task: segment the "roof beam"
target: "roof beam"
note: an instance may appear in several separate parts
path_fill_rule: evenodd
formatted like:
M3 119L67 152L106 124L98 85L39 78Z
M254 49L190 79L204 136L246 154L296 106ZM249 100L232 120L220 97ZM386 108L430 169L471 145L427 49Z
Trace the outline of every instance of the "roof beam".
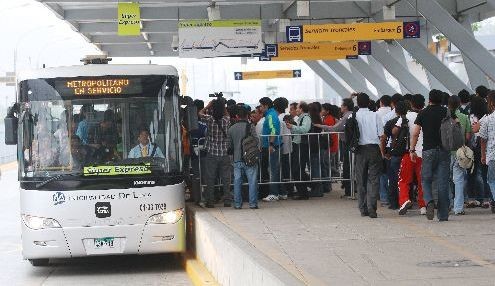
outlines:
M198 6L178 7L141 7L140 12L142 20L167 20L190 19L208 19L208 15L206 9L207 5L196 5ZM282 13L281 4L252 5L246 4L238 5L220 6L220 12L223 19L276 19L282 17ZM113 8L93 9L73 9L65 10L65 20L70 21L92 21L113 20L117 20L117 7Z
M148 42L154 44L169 44L169 47L172 41L172 35L166 34L161 34L156 33L148 35L148 41L145 40L142 35L136 36L124 36L126 37L115 35L93 35L92 38L93 42L99 44L121 44L144 43Z

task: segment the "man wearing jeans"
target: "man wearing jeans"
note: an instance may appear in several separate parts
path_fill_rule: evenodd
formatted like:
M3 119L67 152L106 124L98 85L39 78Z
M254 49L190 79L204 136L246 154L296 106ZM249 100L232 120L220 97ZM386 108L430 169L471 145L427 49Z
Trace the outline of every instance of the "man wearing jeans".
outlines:
M357 96L357 102L359 109L356 113L356 118L359 128L359 146L356 155L356 181L358 193L358 206L362 216L368 216L371 218L377 218L377 202L379 194L379 178L382 171L382 159L384 156L384 150L380 144L380 137L383 133L383 126L381 121L379 115L369 110L368 107L370 102L369 95L360 92ZM364 181L366 177L368 181Z
M241 106L236 106L236 123L231 126L228 131L231 149L233 150L234 178L234 209L241 209L243 200L241 195L242 177L243 171L247 178L249 189L249 207L252 209L258 209L257 167L257 165L247 166L242 159L242 140L249 135L245 133L249 131L256 139L257 137L255 128L247 120L248 112L246 108Z
M481 124L479 132L479 136L481 137L481 159L482 163L488 165L488 182L492 195L493 200L491 202L491 210L495 215L495 147L495 92L491 91L487 96L488 100L488 107L490 114L486 116L481 119Z
M440 130L442 119L446 117L447 109L441 106L442 102L442 92L438 90L432 90L429 94L429 106L420 111L415 121L415 125L412 134L410 148L410 156L412 163L416 162L417 156L415 147L416 147L421 130L423 131L422 172L422 183L424 200L427 204L426 209L426 215L428 220L433 220L434 216L435 203L433 199L432 184L435 176L438 193L438 212L437 216L440 221L448 221L449 211L449 175L450 153L442 148Z
M264 97L259 100L261 110L264 114L265 119L263 124L262 133L262 148L268 152L264 154L268 154L268 158L270 175L269 195L262 200L270 202L273 201L278 201L280 193L280 159L281 151L280 149L282 144L280 136L280 123L277 112L273 107L273 103L271 99L267 97Z

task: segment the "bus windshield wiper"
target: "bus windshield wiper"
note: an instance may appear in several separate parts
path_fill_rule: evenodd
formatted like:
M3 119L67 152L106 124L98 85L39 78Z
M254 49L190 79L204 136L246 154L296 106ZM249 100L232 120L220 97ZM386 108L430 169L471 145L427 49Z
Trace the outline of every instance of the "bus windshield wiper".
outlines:
M51 177L37 185L36 186L37 189L43 187L48 184L54 181L59 180L63 177L69 177L80 176L83 174L81 173L71 173L69 174L61 174Z

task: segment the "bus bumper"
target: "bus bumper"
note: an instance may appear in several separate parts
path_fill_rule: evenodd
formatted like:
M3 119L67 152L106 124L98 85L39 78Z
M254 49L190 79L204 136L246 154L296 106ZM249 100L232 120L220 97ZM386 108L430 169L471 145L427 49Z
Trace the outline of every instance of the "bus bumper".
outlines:
M82 257L104 255L145 254L175 252L181 252L185 251L185 219L184 216L174 224L145 224L109 226L77 227L67 227L37 230L30 229L23 224L22 227L22 234L23 258L28 259L57 258ZM96 246L96 240L103 240L112 241L111 245Z

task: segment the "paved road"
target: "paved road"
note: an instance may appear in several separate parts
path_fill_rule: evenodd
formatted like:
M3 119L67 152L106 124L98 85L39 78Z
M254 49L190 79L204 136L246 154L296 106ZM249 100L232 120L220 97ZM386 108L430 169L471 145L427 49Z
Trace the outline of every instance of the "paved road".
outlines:
M30 263L21 257L19 206L19 197L15 171L7 171L2 173L0 181L0 285L109 285L192 285L180 264L180 259L175 255L133 256L98 257L74 259L56 260L48 267L32 267Z

